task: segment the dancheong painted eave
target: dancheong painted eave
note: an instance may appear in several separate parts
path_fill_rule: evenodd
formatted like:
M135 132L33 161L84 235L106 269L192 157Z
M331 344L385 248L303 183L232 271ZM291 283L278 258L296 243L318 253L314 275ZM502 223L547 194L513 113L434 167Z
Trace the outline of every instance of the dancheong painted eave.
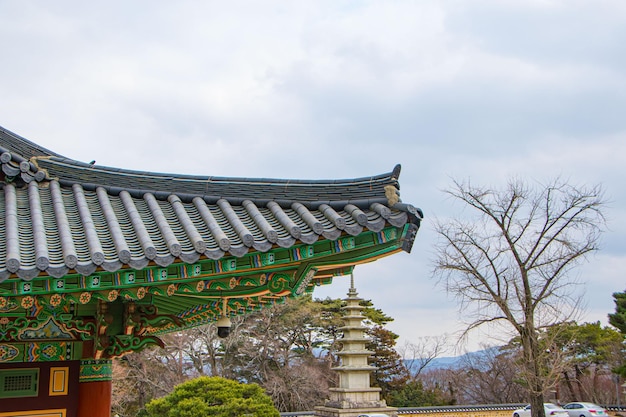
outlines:
M423 216L421 210L399 200L399 164L389 173L353 179L331 180L297 180L257 178L233 178L156 173L106 167L75 161L52 152L0 127L0 283L12 279L30 280L43 276L57 278L72 274L88 276L97 271L115 272L124 269L140 270L150 266L166 267L175 263L193 264L206 259L216 260L232 256L239 258L251 253L313 244L322 240L336 241L343 236L357 236L365 232L379 232L388 227L404 228L408 225L416 231ZM410 251L414 236L413 232L402 244L402 250Z

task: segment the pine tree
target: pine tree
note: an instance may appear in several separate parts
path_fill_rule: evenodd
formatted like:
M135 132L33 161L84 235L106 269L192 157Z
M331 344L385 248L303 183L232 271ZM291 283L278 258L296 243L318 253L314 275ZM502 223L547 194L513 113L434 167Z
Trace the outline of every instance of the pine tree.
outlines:
M626 291L620 293L614 293L613 296L615 304L615 308L616 312L608 315L609 319L609 323L615 327L621 332L624 337L624 343L626 343ZM626 360L621 363L623 364L612 371L626 378Z
M266 395L257 384L244 384L219 377L199 377L176 386L172 393L164 397L154 400L147 404L146 409L148 417L174 416L189 417L205 417L210 416L221 417L240 416L263 417L279 417L279 413L273 405L270 397Z

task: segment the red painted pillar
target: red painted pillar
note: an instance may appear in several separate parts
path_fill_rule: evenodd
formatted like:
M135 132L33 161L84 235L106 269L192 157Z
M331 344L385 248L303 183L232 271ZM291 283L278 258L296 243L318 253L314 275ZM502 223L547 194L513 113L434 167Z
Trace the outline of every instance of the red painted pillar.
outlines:
M81 366L77 417L110 417L111 409L112 381L112 367L111 360L82 360Z
M112 381L102 381L98 382L87 382L79 384L79 396L77 417L110 417L111 405Z

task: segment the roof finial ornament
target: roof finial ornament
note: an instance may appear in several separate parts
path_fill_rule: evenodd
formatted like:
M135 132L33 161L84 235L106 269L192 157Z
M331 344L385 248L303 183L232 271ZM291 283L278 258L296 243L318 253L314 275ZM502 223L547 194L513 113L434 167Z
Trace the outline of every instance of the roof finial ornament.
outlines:
M387 185L385 186L384 187L385 193L385 197L387 198L389 206L391 207L393 206L400 201L399 197L399 193L396 187L392 185Z
M398 180L400 175L401 167L401 165L400 164L396 164L392 172L391 178L395 180Z

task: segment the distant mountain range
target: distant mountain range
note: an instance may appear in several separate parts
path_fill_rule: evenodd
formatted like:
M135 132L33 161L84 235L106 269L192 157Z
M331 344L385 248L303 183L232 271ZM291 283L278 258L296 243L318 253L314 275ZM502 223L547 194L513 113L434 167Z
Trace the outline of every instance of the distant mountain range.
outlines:
M469 352L459 356L440 357L432 360L425 368L425 370L446 369L456 369L462 366L468 358L480 359L490 353L490 349L498 349L498 347L494 347L492 348L486 349L474 352ZM404 362L409 369L417 368L420 361L416 359L405 359ZM413 366L413 362L418 362Z

